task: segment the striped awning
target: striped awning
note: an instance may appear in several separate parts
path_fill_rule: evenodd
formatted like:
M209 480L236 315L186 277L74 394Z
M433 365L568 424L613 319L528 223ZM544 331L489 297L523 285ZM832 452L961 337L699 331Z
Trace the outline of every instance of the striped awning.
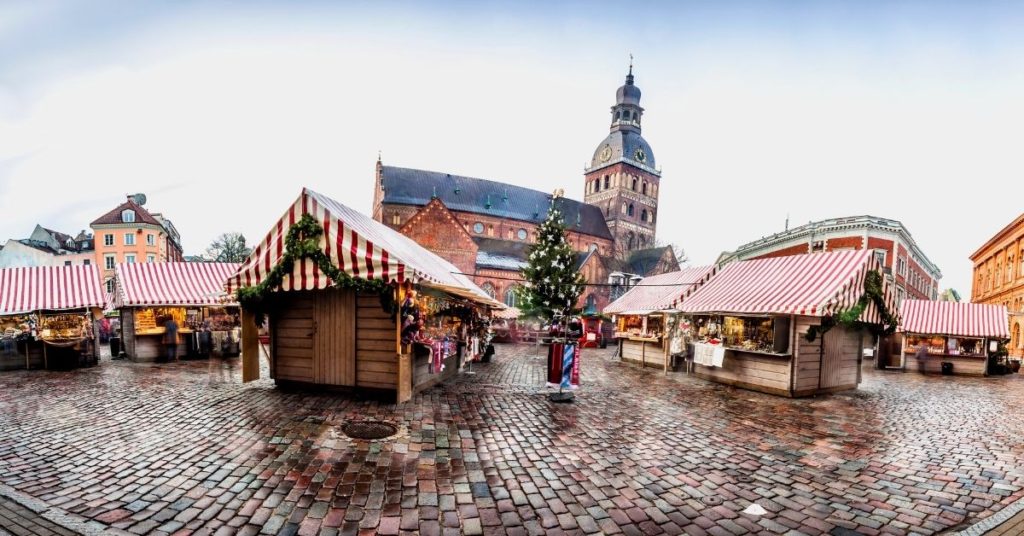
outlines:
M171 263L124 263L117 265L115 289L113 299L115 307L136 306L197 306L238 305L224 290L227 280L236 273L240 265L236 263L175 262Z
M106 295L101 282L99 271L95 265L77 265L75 266L56 266L22 267L0 269L0 315L21 314L45 310L69 310L98 307L103 308L106 303Z
M688 268L678 271L647 277L604 309L604 314L645 314L653 312L676 309L684 298L692 294L702 285L712 278L716 270L714 266L702 266Z
M882 270L878 260L871 250L851 250L742 261L729 264L700 289L681 304L680 310L691 313L780 314L819 316L829 316L853 307L864 293L864 283L867 272ZM862 316L864 322L881 323L880 313L871 301ZM895 314L897 308L892 290L883 277L883 291L887 308Z
M1009 338L1009 315L1005 305L994 305L905 299L901 305L902 321L900 328L902 332L930 335L946 335L968 337Z
M388 282L401 283L407 281L423 284L476 302L500 309L504 306L487 295L452 264L396 231L340 203L308 189L304 190L261 242L255 246L253 253L227 282L227 291L232 294L239 288L259 285L283 257L288 230L305 214L313 216L324 228L319 244L333 264L351 277L367 279L382 279ZM302 259L295 264L291 273L284 276L281 289L287 291L324 289L334 284L310 259Z

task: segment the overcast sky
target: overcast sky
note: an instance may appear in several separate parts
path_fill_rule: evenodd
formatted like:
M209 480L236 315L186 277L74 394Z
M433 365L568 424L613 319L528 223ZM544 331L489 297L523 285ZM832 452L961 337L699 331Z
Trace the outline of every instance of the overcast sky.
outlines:
M868 214L901 220L944 274L943 284L970 295L970 253L1022 212L1024 161L1024 9L1010 2L608 2L364 2L0 2L0 239L27 237L36 223L74 234L134 192L146 192L149 210L162 212L178 226L187 254L198 254L220 232L241 231L252 241L262 236L304 185L368 213L377 151L386 163L500 180L548 191L557 186L582 199L584 166L608 131L610 109L632 53L646 111L643 131L663 172L658 239L682 245L694 263L710 263L723 251L783 229L787 213L793 225L824 218Z

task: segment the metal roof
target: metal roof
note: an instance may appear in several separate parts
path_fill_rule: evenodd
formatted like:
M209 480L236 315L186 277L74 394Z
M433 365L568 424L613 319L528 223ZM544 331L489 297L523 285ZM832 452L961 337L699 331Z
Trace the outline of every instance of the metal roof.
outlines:
M544 220L551 202L551 194L505 183L438 172L388 166L382 166L382 185L384 189L384 203L423 206L435 198L439 199L451 210L505 218L539 224ZM555 203L570 230L609 240L613 239L600 208L563 197L557 199Z

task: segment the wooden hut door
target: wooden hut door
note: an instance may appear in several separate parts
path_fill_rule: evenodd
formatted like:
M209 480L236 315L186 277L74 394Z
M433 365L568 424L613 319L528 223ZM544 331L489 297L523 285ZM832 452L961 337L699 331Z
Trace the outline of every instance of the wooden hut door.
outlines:
M861 336L860 332L836 326L824 334L822 343L821 376L820 388L831 388L859 383L859 373L861 346Z
M354 386L356 361L355 346L355 323L356 317L355 294L352 290L330 289L317 292L313 318L315 335L313 339L315 383L336 386Z
M282 293L280 306L275 309L271 317L273 366L275 379L312 383L314 379L314 307L316 299L313 293L304 292L300 293Z

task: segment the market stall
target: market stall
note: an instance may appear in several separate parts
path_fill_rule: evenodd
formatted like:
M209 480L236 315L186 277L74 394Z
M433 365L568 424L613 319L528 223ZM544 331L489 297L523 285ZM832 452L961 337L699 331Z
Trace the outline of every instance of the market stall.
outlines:
M685 346L679 342L688 330L687 320L679 315L678 307L683 300L709 281L717 271L713 266L687 268L679 271L647 277L603 310L605 315L614 315L615 331L614 335L618 342L618 356L624 361L642 365L663 367L667 372L672 354L685 353ZM673 339L677 343L674 353L672 346Z
M116 267L113 304L119 310L123 350L133 361L152 362L165 356L164 343L167 322L173 319L178 327L177 357L201 357L211 355L238 355L241 336L240 310L237 303L224 292L224 286L228 278L236 272L239 265L234 263L177 262L173 263L142 263L120 264Z
M860 364L865 335L870 332L887 333L895 330L898 319L894 297L881 272L881 265L869 249L800 255L735 262L726 266L705 285L681 304L678 309L690 316L692 347L689 351L697 376L717 382L784 396L798 397L856 388L860 381Z
M505 307L488 296L448 262L395 231L327 197L305 189L230 280L226 290L238 294L243 310L243 381L259 378L255 324L269 323L270 376L280 385L307 386L391 391L399 401L409 400L413 393L426 388L457 372L467 360L480 358L487 345L487 326L491 310Z
M981 376L990 374L989 365L989 356L997 352L999 344L1009 339L1009 320L1007 308L1003 305L930 301L905 299L901 305L902 321L900 328L903 336L902 351L902 369L927 373L940 373Z
M96 266L47 266L0 269L0 370L42 368L71 368L96 364L98 355L96 343L98 336L96 320L101 317L106 301Z

